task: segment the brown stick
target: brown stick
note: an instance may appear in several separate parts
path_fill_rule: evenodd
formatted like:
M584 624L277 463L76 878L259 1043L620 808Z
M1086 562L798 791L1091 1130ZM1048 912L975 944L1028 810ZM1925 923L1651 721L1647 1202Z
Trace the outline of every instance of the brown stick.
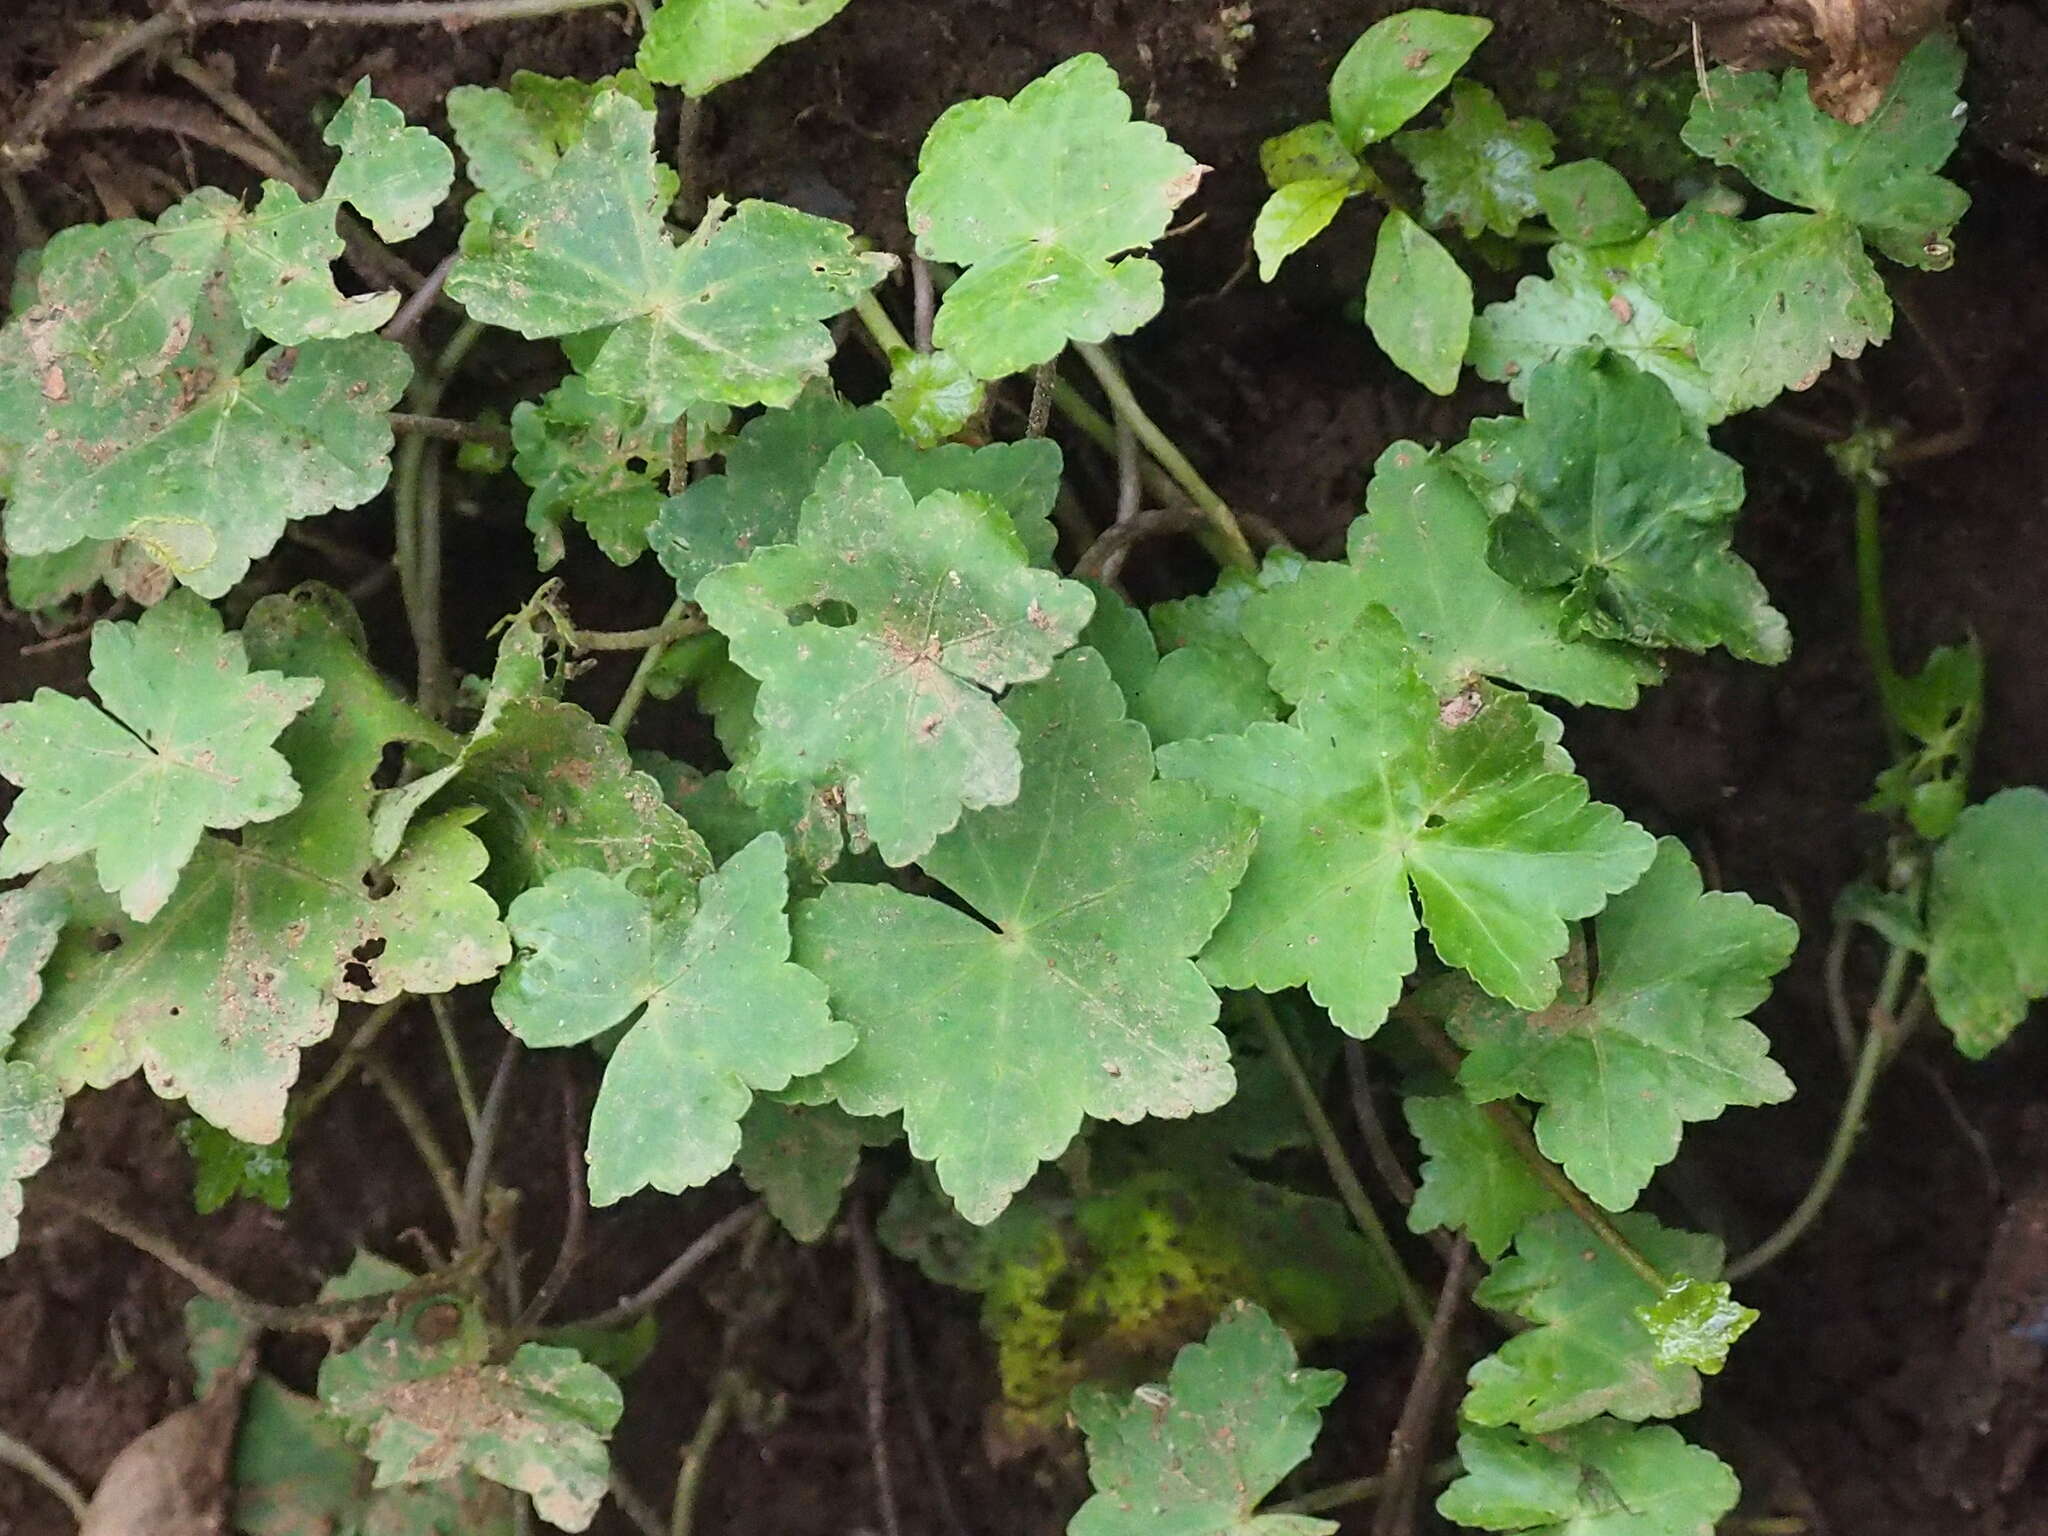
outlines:
M1457 1241L1423 1345L1422 1352L1389 1443L1379 1503L1374 1514L1372 1536L1401 1536L1414 1530L1416 1501L1425 1465L1423 1456L1453 1360L1449 1347L1453 1327L1465 1298L1472 1256L1470 1239Z

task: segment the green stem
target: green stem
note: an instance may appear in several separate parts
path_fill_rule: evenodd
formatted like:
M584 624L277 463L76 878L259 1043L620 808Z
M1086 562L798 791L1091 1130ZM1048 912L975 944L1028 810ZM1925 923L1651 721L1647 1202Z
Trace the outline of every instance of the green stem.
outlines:
M471 1072L462 1051L446 994L434 994L427 998L435 1023L437 1034L450 1074L464 1121L472 1144L477 1136L480 1119L478 1101Z
M644 699L654 673L672 640L692 631L685 630L676 635L664 637L660 635L647 645L610 720L611 728L623 736L630 726ZM682 625L689 601L678 596L665 615L658 631L676 630Z
M1394 1241L1377 1214L1269 1000L1259 992L1242 993L1260 1027L1272 1058L1280 1065L1346 1208L1394 1283L1402 1309L1420 1337L1428 1339L1433 1310L1409 1274Z
M1143 409L1111 355L1100 345L1077 341L1074 349L1096 378L1116 415L1126 421L1158 464L1208 519L1213 535L1204 541L1222 565L1246 571L1256 571L1258 562L1231 508L1205 481L1184 454Z
M1861 635L1868 659L1876 680L1890 748L1894 758L1903 754L1906 745L1897 717L1898 677L1891 648L1883 588L1883 556L1880 520L1880 488L1874 474L1850 475L1855 495L1855 546Z
M738 1393L738 1378L731 1373L721 1375L710 1401L684 1454L674 1494L669 1525L670 1536L691 1536L699 1494L710 1453L733 1413Z
M1318 1489L1286 1501L1266 1506L1260 1513L1270 1515L1313 1515L1378 1498L1385 1491L1387 1480L1383 1473L1349 1480ZM1462 1469L1462 1462L1451 1456L1433 1464L1424 1471L1423 1482L1432 1485L1450 1482Z
M463 1214L462 1197L453 1164L417 1097L381 1057L373 1054L365 1058L362 1065L363 1074L381 1093L410 1140L443 1202L452 1222L460 1226Z
M644 650L658 646L665 647L679 640L704 632L707 623L699 616L687 615L653 626L629 631L598 631L572 629L566 637L576 650L618 651Z
M855 314L869 332L886 359L914 350L871 291L865 291L855 301Z
M416 696L420 707L431 719L442 720L452 699L452 682L446 658L441 616L441 551L440 482L437 440L421 434L407 434L399 446L394 468L395 550L403 600L417 655ZM485 326L471 319L459 328L426 372L416 380L406 399L414 415L435 417L448 382L483 335Z

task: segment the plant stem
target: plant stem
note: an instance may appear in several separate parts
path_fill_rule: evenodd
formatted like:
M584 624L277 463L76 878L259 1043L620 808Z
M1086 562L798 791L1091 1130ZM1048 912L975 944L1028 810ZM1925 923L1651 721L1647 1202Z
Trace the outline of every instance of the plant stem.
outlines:
M508 1035L485 1096L480 1114L479 1127L465 1173L458 1222L459 1241L465 1248L475 1243L482 1226L486 1194L499 1126L502 1122L512 1079L523 1049L519 1038Z
M1103 346L1077 341L1074 349L1097 379L1115 414L1126 420L1158 464L1209 520L1213 536L1205 542L1224 566L1247 571L1256 570L1258 562L1228 504L1205 481L1182 452L1142 408L1117 365Z
M294 1135L332 1093L344 1083L391 1022L412 999L408 994L379 1005L359 1024L326 1073L291 1111L287 1120L287 1136Z
M1855 544L1861 636L1877 684L1889 747L1894 757L1902 755L1906 744L1896 715L1899 678L1894 665L1884 601L1879 481L1873 473L1849 475L1855 498Z
M865 1211L855 1208L847 1224L854 1247L866 1319L865 1358L865 1412L870 1457L884 1536L900 1536L901 1524L888 1448L886 1412L890 1307L879 1256Z
M363 1058L363 1074L382 1094L410 1140L431 1178L452 1222L459 1227L463 1219L462 1195L454 1171L454 1166L417 1097L380 1056L372 1054Z
M1402 1309L1419 1336L1427 1340L1432 1324L1432 1310L1407 1270L1392 1237L1374 1209L1269 1000L1261 992L1242 993L1261 1030L1273 1060L1280 1065L1344 1204L1395 1286Z
M609 722L612 729L623 737L640 708L657 667L673 640L695 631L683 628L689 601L678 595L656 629L655 639L648 643ZM672 630L680 631L671 635L661 633ZM696 628L703 628L700 620Z
M1452 1364L1451 1333L1466 1296L1473 1251L1470 1238L1459 1238L1453 1250L1423 1349L1389 1443L1384 1472L1384 1490L1373 1521L1372 1536L1400 1536L1404 1530L1412 1531L1416 1498L1424 1469L1420 1463Z
M510 448L511 438L508 430L490 424L468 422L409 412L390 412L387 419L396 433L428 437L443 441L486 444L500 448Z
M427 999L435 1023L437 1035L450 1075L472 1146L479 1132L480 1116L473 1078L462 1050L446 994L432 994Z
M656 646L665 647L679 640L704 632L707 626L702 616L686 615L654 626L634 630L616 631L571 630L566 637L576 650L617 651L645 650ZM678 602L670 611L689 606L685 602Z
M75 1521L82 1525L86 1517L88 1501L75 1483L29 1445L0 1429L0 1464L12 1466L38 1484L65 1506Z
M1276 1514L1312 1515L1378 1498L1384 1490L1386 1481L1384 1475L1376 1474L1327 1486L1286 1501L1266 1506L1260 1513ZM1462 1463L1454 1456L1433 1464L1424 1470L1423 1481L1432 1485L1451 1481L1462 1469Z
M522 1340L538 1330L573 1275L582 1255L588 1208L583 1159L583 1137L573 1079L565 1069L559 1069L566 1210L563 1237L551 1269L511 1330L511 1341Z
M870 334L886 361L898 354L914 350L871 291L864 291L856 298L854 309L857 317Z
M753 1226L763 1209L757 1204L750 1204L729 1213L699 1235L645 1287L608 1308L568 1325L579 1328L607 1328L629 1323L659 1304L662 1300L725 1245Z
M394 465L395 549L403 599L417 654L417 699L422 711L437 721L446 715L452 682L447 664L440 609L441 534L439 466L434 438L416 433L403 437ZM485 326L470 319L461 326L426 371L414 383L406 398L413 417L434 418L449 380L484 334Z
M720 1375L712 1396L684 1454L674 1494L669 1524L669 1536L691 1536L701 1484L710 1453L731 1417L738 1394L739 1379L735 1373L725 1372Z
M1053 404L1053 390L1058 378L1057 359L1039 365L1032 373L1032 387L1027 415L1026 438L1031 439L1044 438L1049 428Z

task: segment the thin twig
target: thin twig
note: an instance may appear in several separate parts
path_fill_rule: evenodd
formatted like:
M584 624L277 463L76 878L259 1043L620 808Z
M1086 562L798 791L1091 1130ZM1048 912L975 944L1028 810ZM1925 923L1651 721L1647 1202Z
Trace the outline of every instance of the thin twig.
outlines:
M268 178L287 184L310 202L321 194L321 186L293 161L280 156L266 144L196 103L149 96L114 95L101 98L72 114L64 126L66 132L123 131L173 135L199 141L228 155Z
M657 646L665 647L679 640L704 632L708 626L701 614L686 613L676 620L636 630L611 631L572 629L565 636L573 649L588 651L625 651L644 650Z
M281 163L291 167L298 176L309 180L305 167L291 148L275 131L266 119L222 78L195 58L181 56L168 61L171 71L199 91L227 118L271 151Z
M608 1308L565 1326L582 1329L615 1327L630 1322L654 1308L724 1246L751 1227L762 1212L759 1204L749 1204L726 1215L698 1236L645 1287Z
M551 1269L510 1332L516 1337L528 1337L541 1327L574 1273L582 1257L588 1210L583 1158L583 1136L573 1079L564 1067L558 1074L562 1132L566 1210L563 1236Z
M1058 376L1056 358L1039 365L1032 373L1032 388L1027 416L1026 437L1032 439L1044 437L1048 431L1053 404L1053 392Z
M1140 455L1135 432L1127 419L1120 416L1116 418L1116 451L1118 471L1118 496L1116 520L1121 523L1136 517L1140 509L1143 490Z
M650 1502L624 1479L614 1463L609 1486L613 1500L619 1510L642 1536L668 1536L666 1525L660 1514Z
M439 458L436 441L426 435L405 435L395 456L393 474L396 558L406 613L417 655L417 699L422 710L437 721L446 715L452 683L448 667L441 618L441 542ZM461 326L408 392L407 403L415 416L434 417L448 383L486 331L484 326L472 319Z
M1121 519L1096 537L1075 563L1074 576L1113 585L1132 552L1142 543L1161 535L1194 531L1207 527L1204 519L1192 508L1169 506L1145 509L1129 519Z
M1431 1326L1431 1309L1408 1272L1392 1237L1374 1209L1270 1001L1261 992L1242 993L1267 1042L1269 1057L1281 1067L1341 1198L1356 1225L1388 1274L1403 1310L1418 1335L1426 1338Z
M481 1228L486 1194L499 1129L502 1123L512 1081L523 1047L517 1036L508 1036L488 1087L480 1114L478 1129L463 1182L458 1228L461 1245L471 1246Z
M967 1528L961 1516L952 1486L951 1476L940 1447L932 1415L923 1388L923 1380L909 1327L901 1308L891 1308L891 1333L903 1386L903 1395L909 1403L913 1428L925 1461L926 1485L937 1501L940 1523L949 1536L967 1536Z
M1983 430L1983 413L1975 395L1935 329L1925 319L1917 302L1904 290L1894 290L1892 297L1896 308L1903 314L1958 404L1958 420L1953 426L1938 432L1897 444L1883 459L1887 467L1896 468L1960 452L1975 444Z
M1848 953L1855 933L1855 924L1841 920L1836 924L1824 957L1823 976L1830 1020L1844 1070L1853 1077L1857 1055L1856 1028L1847 994L1846 971Z
M1261 1513L1311 1515L1371 1500L1381 1495L1385 1481L1383 1475L1375 1474L1327 1486L1286 1501L1266 1506ZM1423 1480L1429 1486L1448 1482L1463 1470L1461 1461L1451 1456L1424 1469Z
M685 1451L674 1493L669 1524L669 1536L691 1536L704 1474L711 1452L731 1417L737 1402L741 1379L734 1371L722 1371L713 1389L713 1394Z
M913 340L919 353L930 353L933 349L933 330L936 307L935 286L930 266L922 257L913 253L909 261L913 299Z
M472 1147L479 1131L480 1113L473 1079L456 1030L447 994L432 994L427 998L438 1037Z
M287 1134L295 1133L353 1072L384 1031L413 998L402 996L378 1006L358 1025L326 1073L290 1111Z
M425 316L440 299L447 279L459 257L459 252L452 252L436 265L385 325L380 333L386 340L406 342ZM398 424L394 412L394 428Z
M647 645L609 722L612 729L623 736L631 724L643 702L656 670L672 640L668 638L657 638ZM666 612L658 630L669 630L684 624L689 603L679 595Z
M1391 1195L1404 1206L1412 1205L1416 1196L1416 1187L1396 1153L1374 1099L1364 1048L1358 1040L1348 1038L1343 1041L1343 1055L1354 1117L1379 1177Z
M672 206L680 218L693 226L702 216L705 208L704 179L700 143L706 116L706 104L702 98L683 95L676 126L674 165L677 176L677 191Z
M1414 1530L1416 1500L1424 1467L1421 1457L1454 1361L1449 1346L1453 1325L1464 1302L1473 1249L1469 1238L1460 1238L1454 1248L1423 1348L1390 1440L1384 1471L1384 1486L1374 1516L1371 1536L1401 1536Z
M387 419L393 430L401 434L422 436L445 442L480 443L499 448L511 448L512 441L509 431L494 424L464 421L409 412L390 412Z
M23 1473L65 1505L75 1521L83 1525L89 1502L76 1484L32 1447L5 1431L0 1429L0 1464L8 1465Z
M430 1176L452 1222L459 1226L463 1217L462 1197L452 1162L434 1130L430 1119L409 1086L375 1052L364 1056L361 1069L366 1079L381 1093L408 1136Z
M850 1212L847 1227L854 1244L866 1317L865 1374L865 1404L869 1449L884 1536L901 1536L901 1523L888 1451L886 1407L890 1305L877 1248L864 1211L857 1208Z

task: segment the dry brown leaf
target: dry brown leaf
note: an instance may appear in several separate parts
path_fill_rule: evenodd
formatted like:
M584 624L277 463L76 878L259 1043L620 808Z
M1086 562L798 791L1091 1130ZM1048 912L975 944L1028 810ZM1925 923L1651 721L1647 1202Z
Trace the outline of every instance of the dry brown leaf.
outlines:
M1843 122L1861 123L1877 108L1906 53L1946 20L1951 0L1608 0L1609 4L1658 23L1698 28L1701 44L1714 59L1738 69L1800 67L1807 70L1814 103Z
M95 1490L80 1528L80 1536L224 1536L231 1489L230 1472L243 1395L254 1369L255 1354L249 1350L235 1369L221 1372L203 1399L166 1417L129 1443L115 1458Z

